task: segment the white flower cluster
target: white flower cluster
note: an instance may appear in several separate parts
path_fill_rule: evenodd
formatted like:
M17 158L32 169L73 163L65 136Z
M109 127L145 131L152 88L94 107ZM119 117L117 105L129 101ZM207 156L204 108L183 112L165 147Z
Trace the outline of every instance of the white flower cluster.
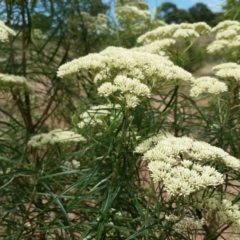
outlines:
M33 137L29 140L28 145L30 147L41 147L47 144L65 143L72 142L85 142L86 140L82 135L75 133L71 131L64 130L58 129L56 129L49 132L50 133L45 133L39 134Z
M178 28L180 29L176 29L176 30L173 34L173 38L178 39L195 39L199 37L200 35L193 29L186 29Z
M224 80L229 79L237 81L235 82L240 82L240 65L237 64L232 62L228 62L230 63L223 63L218 65L213 68L213 71L216 71L215 75L223 79Z
M218 33L217 32L216 38L217 40L226 39L228 40L229 38L229 40L232 39L237 36L237 31L233 29L227 29L223 31L222 31Z
M149 10L148 4L140 0L135 0L131 1L120 1L122 2L117 1L115 12L116 20L117 18L120 27L119 30L123 33L129 36L132 35L137 35L141 34L147 30L151 22L151 14Z
M131 50L138 51L146 52L150 53L155 54L162 56L165 56L166 54L166 49L170 49L168 48L174 45L176 41L173 39L166 38L166 39L161 40L157 40L143 46L134 48Z
M191 83L194 79L191 74L180 67L174 65L172 62L165 58L154 54L130 50L118 47L109 47L98 54L91 54L72 61L61 66L58 71L58 76L61 77L74 73L80 72L84 76L91 79L98 89L99 94L106 97L114 93L124 92L124 96L119 96L118 100L125 102L128 107L132 108L138 105L143 98L151 95L149 89L154 90L170 84L182 84L182 82ZM119 103L117 100L113 103Z
M97 22L98 24L102 24L106 25L109 21L108 17L107 16L107 15L99 13L97 16Z
M140 36L137 40L137 42L145 45L157 40L161 40L167 38L171 38L174 32L178 29L178 25L174 24L173 25L169 25L161 26Z
M227 62L229 63L223 63L218 65L212 68L214 69L211 70L215 71L215 75L217 76L227 83L230 81L230 83L234 82L235 80L235 83L239 83L240 81L240 65L236 63L232 62Z
M94 32L98 32L98 34L102 32L107 32L109 31L108 24L109 20L107 16L104 14L99 14L96 16L91 16L89 13L85 12L82 11L80 14L80 20L84 26L88 31L89 33ZM75 22L79 22L79 17L76 19L72 19L73 25L74 23Z
M1 42L5 42L8 41L8 37L11 35L13 35L14 37L15 33L15 32L4 24L4 23L0 21L0 40Z
M115 111L120 108L120 105L115 104L117 105L107 104L109 105L103 105L93 106L88 110L82 113L80 116L81 122L77 124L79 128L83 128L86 126L90 126L103 125L104 121L104 120L106 117L111 115L113 111Z
M107 97L117 91L120 99L125 101L127 109L128 108L133 108L137 106L140 102L142 98L149 97L150 97L150 90L147 86L136 79L132 79L125 76L118 75L114 80L113 83L115 84L109 83L111 82L103 83L98 89L98 95Z
M229 41L222 39L220 40L216 40L212 42L212 43L208 45L207 50L208 53L213 53L211 54L218 53L219 53L223 51L228 48Z
M147 139L141 143L135 148L135 152L141 154L143 154L150 149L156 146L159 141L166 138L167 137L172 137L172 135L168 133L161 133Z
M202 166L198 164L192 164L191 169L184 166L175 166L169 163L161 161L151 161L148 165L148 169L149 169L154 182L163 182L164 187L169 194L174 195L182 195L186 196L192 193L208 187L209 186L215 186L219 185L223 183L223 176L213 168L209 166ZM187 161L189 160L184 160Z
M214 53L222 54L226 54L230 51L238 50L240 46L240 34L239 36L240 30L240 23L237 21L226 20L221 22L215 27L212 30L212 32L216 33L216 40L209 44L207 48L208 53L209 53L216 54Z
M61 66L58 71L58 76L62 77L69 74L79 72L85 76L89 76L90 72L94 77L94 82L97 84L105 82L113 81L117 75L128 76L129 78L136 79L143 83L149 83L151 87L156 83L164 84L176 82L180 83L181 81L190 82L194 79L190 73L179 67L174 65L172 62L163 57L154 54L130 50L118 47L109 47L104 50L98 54L90 54L86 56L72 61Z
M163 139L160 140L155 147L152 148L145 152L144 157L145 158L152 161L162 161L167 162L171 164L177 164L179 160L179 153L183 157L192 161L196 161L200 163L211 162L217 162L222 163L228 167L232 168L236 170L240 168L240 160L230 155L222 149L211 145L205 142L197 141L187 137L183 137L177 138L169 135L167 136L163 136Z
M41 29L32 29L31 32L31 38L34 40L46 39L47 37L48 36L44 35Z
M171 214L172 215L165 215L165 219L169 222L174 223L173 228L176 232L180 233L184 233L188 232L192 230L194 230L194 231L202 229L202 227L205 222L206 221L202 218L203 219L193 219L195 218L184 216L186 217L181 218L175 215Z
M206 76L207 77L202 77L195 79L191 87L190 92L190 96L195 97L199 96L200 94L205 93L218 94L227 91L227 85L224 83L215 78Z
M225 63L219 64L213 67L212 70L216 72L220 70L226 69L230 69L239 68L240 66L240 65L236 64L238 63L232 62L227 62L229 63Z
M158 136L146 140L135 149L135 152L143 153L143 158L150 161L148 167L151 172L151 176L155 182L162 181L167 192L173 195L188 195L191 193L207 187L208 186L216 186L223 183L223 176L215 168L208 166L202 166L202 164L211 163L221 163L228 167L235 169L240 169L240 161L221 149L210 145L204 142L195 141L191 138L185 137L177 138L169 135L167 136Z
M68 161L64 163L64 166L68 168L71 168L76 169L80 167L80 162L74 159L72 161Z
M170 61L163 57L148 53L143 52L139 52L118 47L109 47L99 53L106 58L106 68L102 69L95 78L94 81L97 82L109 81L109 77L113 79L118 75L126 75L131 78L135 78L143 82L148 82L151 78L151 82L156 82L163 79L166 81L170 76L172 72L179 76L183 71L186 75L186 81L191 80L191 75L187 72L181 69L179 75L174 68L174 64Z
M210 33L211 31L211 27L207 24L204 22L196 22L198 23L194 23L192 24L195 30L196 31L201 35Z
M73 73L81 72L83 75L88 76L90 73L94 75L95 74L103 68L106 67L105 60L106 59L102 56L98 54L88 54L87 56L81 57L77 59L75 59L69 62L64 64L59 68L57 73L58 77L62 77Z
M146 10L142 10L135 6L118 6L120 7L116 7L115 11L117 19L118 19L119 23L123 24L135 22L142 21L150 21L151 15L151 13L150 12Z
M147 10L149 9L149 5L145 2L143 1L145 0L116 0L116 5L117 7L124 6L134 6L138 7L138 8L143 10Z
M212 32L219 33L217 32L223 31L227 29L234 28L232 29L237 28L240 26L240 23L238 21L228 20L224 20L226 21L222 21L219 23L213 28L212 27Z
M24 91L30 93L33 91L31 86L30 85L27 81L25 77L21 76L11 75L5 74L1 74L0 72L0 91L5 92L9 92L10 90L15 91Z
M193 40L197 38L202 34L209 33L211 29L207 24L203 22L198 22L200 23L189 24L191 23L172 24L172 25L161 26L155 29L144 34L137 39L138 43L147 44L157 40L161 40L166 38L187 39Z
M227 78L231 78L238 82L240 81L240 68L233 68L235 69L229 68L231 69L223 69L216 72L215 75L224 79Z
M216 198L210 198L206 203L210 210L211 210L215 211L218 215L222 223L233 223L233 225L232 225L235 230L240 230L240 208L238 204L233 204L230 200L226 199L221 200Z
M166 26L167 25L164 21L157 19L153 19L150 24L152 30L153 29L154 29L161 26Z

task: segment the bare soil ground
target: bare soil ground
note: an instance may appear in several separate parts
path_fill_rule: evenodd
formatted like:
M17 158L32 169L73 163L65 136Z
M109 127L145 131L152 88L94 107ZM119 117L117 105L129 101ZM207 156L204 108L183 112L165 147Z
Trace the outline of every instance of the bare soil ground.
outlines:
M208 76L212 76L214 75L214 71L213 73L212 68L216 65L218 64L211 62L207 63L204 63L202 67L194 72L193 75L193 76L197 78L198 77Z

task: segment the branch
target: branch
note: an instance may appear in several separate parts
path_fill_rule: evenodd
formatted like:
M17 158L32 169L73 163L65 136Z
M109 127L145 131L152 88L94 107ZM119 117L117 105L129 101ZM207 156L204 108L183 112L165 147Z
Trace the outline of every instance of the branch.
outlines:
M56 88L53 94L48 102L48 103L41 116L35 124L33 125L34 129L36 129L40 127L41 127L41 126L44 122L44 121L53 113L49 114L48 113L54 101L54 99L59 89L57 88ZM57 105L56 105L52 112L57 108L59 104Z

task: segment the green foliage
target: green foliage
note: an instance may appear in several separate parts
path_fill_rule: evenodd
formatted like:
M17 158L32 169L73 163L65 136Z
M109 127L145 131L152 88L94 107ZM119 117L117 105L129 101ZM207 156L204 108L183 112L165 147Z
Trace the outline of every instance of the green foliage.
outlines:
M179 66L180 66L190 72L193 72L202 67L203 63L206 61L207 55L206 50L198 45L199 44L193 44L193 45L189 47L188 51L184 52L173 52L172 57L171 55L171 60Z
M44 33L45 33L50 30L52 24L51 21L50 17L48 17L45 15L41 13L36 13L32 15L31 19L32 29L39 29Z
M168 2L165 2L157 8L155 14L155 18L161 19L170 24L171 23L191 22L193 22L192 16L185 10L183 9L178 9L176 5L172 3Z
M156 10L155 14L155 18L158 18L163 19L167 22L166 19L164 19L166 16L170 15L178 9L176 5L170 2L165 2L161 4Z
M190 8L189 8L188 12L189 12L193 19L193 22L198 22L203 21L212 26L212 21L215 19L215 15L205 4L201 3L196 3L195 5Z
M170 2L164 2L156 9L155 18L164 20L166 22L170 24L171 23L178 23L187 22L191 23L198 22L205 22L211 26L214 26L221 20L217 18L220 13L213 13L205 4L201 3L197 3L188 9L189 10L180 9L174 4Z
M149 44L163 40L163 35L147 31L165 23L151 21L145 4L140 1L124 1L129 8L136 15L123 18L119 17L116 25L103 15L110 7L100 0L86 1L32 1L5 1L1 6L5 22L16 31L16 35L9 33L9 42L1 42L0 83L4 81L0 89L0 188L1 194L0 239L95 239L99 240L112 239L196 239L200 236L205 239L216 239L223 236L225 230L229 230L240 219L239 200L239 171L240 161L234 157L240 157L239 128L239 83L232 78L218 79L226 82L229 91L215 93L204 89L204 94L196 98L188 93L197 81L187 70L192 71L206 56L206 51L194 45L196 34L209 31L207 26L203 25L201 31L191 25L180 25L174 31L180 34L168 45L165 41L159 52L166 53L164 57L157 55ZM217 185L200 186L188 195L181 195L183 189L179 188L177 194L169 193L163 180L154 180L154 171L150 171L148 167L150 162L154 162L136 148L147 139L150 139L149 150L157 145L156 138L180 140L185 136L197 139L193 143L201 145L197 140L205 141L219 148L206 145L198 150L204 156L192 157L198 151L192 148L185 152L179 150L180 145L174 146L177 150L169 157L166 153L172 146L164 145L166 152L159 152L156 157L175 158L171 170L181 167L184 160L191 161L190 171L197 166L212 168L222 176L222 182ZM188 15L173 4L165 4L159 11L160 16L169 17L175 22L186 21ZM104 49L109 46L135 47L138 36L152 33L155 38L145 44L145 51L139 51L140 47L129 49L113 47ZM18 79L26 79L34 91L28 91L24 88L15 89L25 82ZM228 59L239 64L238 55L227 54L222 60ZM225 212L220 202L228 197L230 205ZM223 149L232 154L230 166L221 161L230 157ZM99 88L107 85L101 95ZM165 29L171 30L171 25L167 25ZM174 11L180 15L172 16ZM190 179L185 179L183 183L187 183ZM219 204L213 206L214 200Z
M240 1L238 0L227 0L225 4L223 5L223 9L226 11L224 15L225 19L239 20L240 12Z

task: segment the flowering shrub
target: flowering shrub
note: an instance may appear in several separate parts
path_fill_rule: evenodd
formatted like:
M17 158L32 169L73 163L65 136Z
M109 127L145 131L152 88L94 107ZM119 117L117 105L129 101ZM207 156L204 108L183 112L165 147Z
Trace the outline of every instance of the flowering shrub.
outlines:
M147 6L140 1L119 1L116 10L119 24L126 34L130 24L134 28L133 35L138 38L135 46L131 48L109 46L98 53L92 53L62 64L56 71L56 80L64 86L79 83L86 96L81 91L79 102L71 95L69 102L74 111L71 121L50 130L45 118L51 109L52 98L46 97L46 102L50 104L38 119L40 109L30 108L30 102L44 97L35 89L34 81L29 82L29 78L5 73L0 73L0 91L3 96L11 96L19 111L9 113L2 109L4 128L0 127L1 191L1 237L15 239L163 239L217 239L227 232L238 233L240 229L239 181L240 157L239 138L239 66L237 44L239 23L235 21L223 21L212 29L205 23L167 25L162 23L154 29L145 27L151 22ZM222 57L213 69L215 75L196 78L185 69L178 54L187 52L197 38L211 32L216 34L216 39L207 48L209 53L219 53ZM82 17L91 32L107 32L108 19L102 15L94 17L82 11ZM0 27L0 38L4 45L11 36L16 34L1 22ZM61 108L60 104L55 104L54 108ZM67 88L62 87L62 95ZM204 107L199 103L204 100Z

